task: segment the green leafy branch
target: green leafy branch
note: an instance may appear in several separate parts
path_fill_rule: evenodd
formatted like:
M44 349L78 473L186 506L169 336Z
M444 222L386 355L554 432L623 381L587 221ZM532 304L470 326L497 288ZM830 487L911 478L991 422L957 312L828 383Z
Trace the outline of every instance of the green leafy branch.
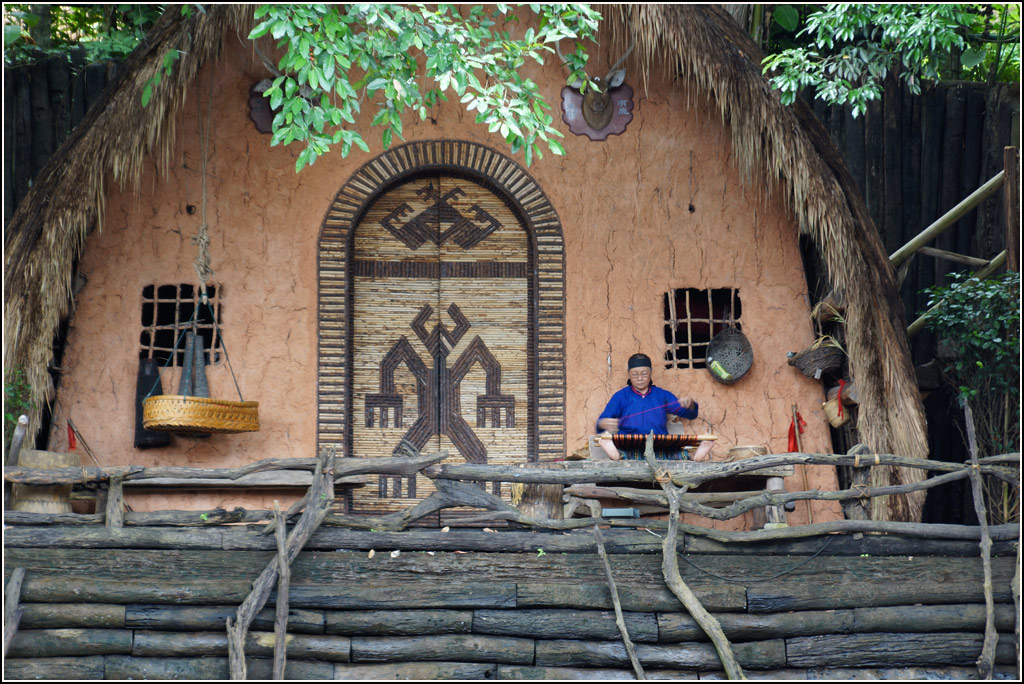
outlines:
M346 157L354 146L368 152L369 146L354 121L366 103L377 108L370 125L383 127L382 144L387 149L395 138L403 139L403 113L410 111L426 120L430 109L453 93L468 110L476 113L476 122L503 136L514 154L522 150L528 165L542 157L542 144L555 154L564 154L564 149L554 138L560 136L536 83L519 72L528 59L543 65L545 53L553 53L552 44L563 39L576 40L576 50L571 55L569 68L580 73L587 58L580 41L592 39L601 15L584 5L529 5L539 17L539 28L529 27L519 39L498 28L500 24L515 24L519 21L507 5L459 8L448 5L263 5L255 11L258 24L248 36L254 40L269 35L283 53L277 65L280 73L264 94L274 112L272 146L300 141L306 144L296 160L297 172L336 145Z

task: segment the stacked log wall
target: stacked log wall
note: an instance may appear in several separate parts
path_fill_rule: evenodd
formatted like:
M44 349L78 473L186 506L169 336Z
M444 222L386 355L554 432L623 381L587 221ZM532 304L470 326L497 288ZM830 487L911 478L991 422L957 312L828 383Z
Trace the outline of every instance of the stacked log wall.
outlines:
M633 678L617 627L602 564L589 533L414 531L393 534L322 529L292 565L287 677L314 679L454 679ZM975 543L837 536L739 547L705 540L688 540L681 575L722 624L740 662L753 678L971 678L982 644L985 619L981 564ZM241 526L199 530L163 529L109 531L68 527L34 528L9 528L4 559L5 576L18 566L27 570L20 598L25 612L5 663L6 678L192 678L225 679L228 673L225 623L250 590L252 580L273 556L273 538ZM661 580L661 556L639 541L652 532L608 529L604 535L628 630L640 660L652 678L721 679L715 648ZM998 541L993 566L996 608L998 677L1014 678L1014 614L1010 585L1016 562L1014 544ZM274 595L249 634L246 649L251 677L265 677L271 670Z

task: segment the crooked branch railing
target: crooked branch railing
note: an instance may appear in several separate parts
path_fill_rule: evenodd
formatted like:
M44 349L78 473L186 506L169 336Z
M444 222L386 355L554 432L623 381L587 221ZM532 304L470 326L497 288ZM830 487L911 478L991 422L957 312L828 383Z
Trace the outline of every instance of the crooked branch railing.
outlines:
M606 520L594 517L565 520L537 520L529 518L508 503L468 482L500 481L518 483L577 485L607 482L651 482L651 468L644 462L595 463L586 469L530 468L474 464L442 464L447 452L425 456L375 459L337 458L335 465L335 480L355 475L385 475L410 476L419 472L434 480L437 492L407 509L382 516L328 514L323 524L394 531L444 508L469 506L488 510L471 521L509 521L532 527L570 529L602 524L636 526L636 521ZM718 509L701 502L701 495L685 493L679 497L680 511L718 520L730 519L756 508L803 500L839 501L920 491L969 477L972 469L1019 487L1020 453L981 458L978 465L922 460L890 454L843 455L837 454L789 453L754 457L743 461L714 463L660 461L674 486L692 488L707 482L781 466L812 465L867 467L884 464L911 467L942 473L917 483L874 488L860 487L836 491L756 492ZM277 470L314 471L318 459L265 459L239 468L221 469L128 466L39 469L5 465L5 482L30 485L127 483L164 478L223 479L225 486L250 473ZM976 527L847 520L776 530L734 533L707 530L704 534L725 541L792 537L840 531L876 531L927 536L930 532L946 538L977 539ZM272 511L238 510L125 512L122 524L130 526L198 526L265 521L272 518ZM4 522L9 525L50 524L86 525L112 523L107 514L48 514L5 511ZM668 507L668 500L662 492L629 490L620 495L638 502ZM1012 525L991 528L995 539L1005 539ZM294 507L287 514L291 520L300 513ZM648 521L657 529L659 521Z

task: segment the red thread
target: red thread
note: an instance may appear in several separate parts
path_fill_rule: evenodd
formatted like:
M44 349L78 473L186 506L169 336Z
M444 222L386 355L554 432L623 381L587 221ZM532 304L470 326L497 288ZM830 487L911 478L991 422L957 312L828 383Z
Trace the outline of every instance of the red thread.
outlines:
M72 427L70 423L67 424L68 444L68 451L72 451L76 450L76 440L74 432Z
M842 392L845 385L845 380L841 379L839 381L839 387L837 395L838 407L838 417L841 418L843 417L843 409Z

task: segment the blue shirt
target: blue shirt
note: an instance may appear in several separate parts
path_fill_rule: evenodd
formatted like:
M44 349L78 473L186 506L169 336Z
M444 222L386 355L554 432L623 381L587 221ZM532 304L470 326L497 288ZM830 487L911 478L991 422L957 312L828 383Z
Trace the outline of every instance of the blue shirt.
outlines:
M613 395L598 420L606 418L619 418L619 432L627 434L647 434L652 431L656 434L667 434L667 418L669 413L688 419L695 419L699 413L696 401L691 408L682 408L674 394L651 384L647 395L641 395L628 384Z

